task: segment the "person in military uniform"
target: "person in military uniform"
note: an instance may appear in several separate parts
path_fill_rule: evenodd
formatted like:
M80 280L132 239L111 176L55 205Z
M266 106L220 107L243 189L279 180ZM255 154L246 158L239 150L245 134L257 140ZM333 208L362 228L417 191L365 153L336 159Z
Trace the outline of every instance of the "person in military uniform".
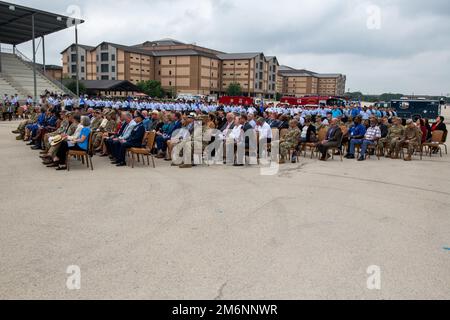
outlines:
M66 132L62 134L60 134L63 138L66 137L75 137L76 139L77 133L76 135L77 129L80 133L81 129L81 126L79 129L80 116L78 115L74 115L73 113L69 113L68 115L69 125ZM50 142L51 145L46 154L44 154L40 157L43 159L43 164L46 165L51 165L53 162L53 160L56 156L60 146L60 143L56 144ZM57 136L53 137L54 138Z
M281 164L285 163L285 161L288 155L289 150L295 150L299 144L301 132L298 126L298 120L291 120L289 123L289 128L287 133L285 137L280 140L280 152L281 156L280 163ZM294 152L291 160L292 164L296 162L296 157L297 155L295 151Z
M69 122L70 114L71 113L66 113L65 111L61 111L61 113L63 117L63 119L60 124L59 128L55 131L50 133L45 133L43 141L45 150L41 153L43 154L47 154L51 146L51 141L53 137L66 133L70 125L70 120Z
M115 112L113 111L108 111L110 112L106 113L105 118L102 123L96 131L93 131L92 141L96 152L100 152L102 150L101 145L104 133L109 133L114 131L116 125L115 116Z
M412 160L412 156L417 148L419 147L421 140L422 136L422 132L420 130L411 119L409 119L406 124L406 128L402 139L400 145L401 148L407 147L408 151L408 153L404 158L405 161L410 161Z
M36 122L39 114L39 106L37 106L33 108L32 107L29 115L29 119L24 120L21 122L16 130L12 131L12 133L17 134L16 140L24 140L26 126L32 124Z
M404 135L405 128L402 126L402 122L400 118L395 117L392 121L393 121L393 125L389 129L387 137L381 141L383 148L388 148L389 152L387 158L398 159L400 150L400 144L402 139Z
M93 115L93 117L91 120L91 124L90 126L91 132L95 132L101 125L103 120L101 111L100 110L96 110Z

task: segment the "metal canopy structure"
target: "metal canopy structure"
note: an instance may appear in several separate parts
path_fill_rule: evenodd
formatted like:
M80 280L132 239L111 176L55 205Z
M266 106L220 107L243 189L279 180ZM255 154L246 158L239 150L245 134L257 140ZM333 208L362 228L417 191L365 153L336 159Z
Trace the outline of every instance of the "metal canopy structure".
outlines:
M83 20L78 20L65 16L26 7L6 2L0 1L0 41L5 44L16 45L33 40L32 20L34 15L34 31L35 37L41 37L66 29L75 25L75 23L80 24L84 22Z
M140 89L135 85L129 81L125 80L81 80L81 82L89 93L108 92L140 92ZM71 80L66 80L69 81Z
M32 41L33 55L34 89L34 102L36 103L37 99L36 62L36 38L42 38L43 65L45 66L45 45L44 36L75 26L75 38L78 47L78 32L77 25L85 22L82 20L40 10L18 5L11 3L0 1L0 54L2 43L15 46L25 42ZM79 94L78 85L79 80L77 76L77 95ZM1 54L0 57L0 72L2 72L1 61ZM79 62L77 60L77 71Z

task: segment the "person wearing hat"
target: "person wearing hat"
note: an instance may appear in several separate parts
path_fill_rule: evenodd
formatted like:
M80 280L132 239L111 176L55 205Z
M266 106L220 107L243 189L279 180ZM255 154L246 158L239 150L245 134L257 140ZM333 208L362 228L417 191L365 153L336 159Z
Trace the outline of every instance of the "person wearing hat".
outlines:
M83 127L80 123L81 121L81 116L78 114L74 114L69 111L66 115L69 121L69 126L65 132L58 134L64 139L73 140L77 138L80 134ZM50 165L54 164L54 159L56 158L59 148L61 144L55 142L54 138L50 138L50 146L47 152L40 156L43 160L43 165ZM53 166L57 166L56 164Z
M402 119L397 117L393 117L392 121L392 125L389 129L387 134L385 146L388 148L389 152L387 157L393 159L398 159L402 140L405 132L405 128L402 124Z
M155 110L153 110L150 117L148 126L147 130L150 131L156 131L160 122L161 122L160 118L160 114L159 111Z
M43 141L44 145L44 150L41 154L47 154L51 146L51 138L66 133L70 125L70 120L69 122L70 117L70 113L69 112L61 111L62 121L61 121L58 129L53 132L45 134L44 137Z
M99 128L103 121L103 119L101 110L97 109L98 110L95 110L91 119L91 126L90 128L92 132L95 132Z
M90 119L86 116L82 116L80 124L82 127L81 131L78 137L74 138L68 137L64 138L62 142L59 143L59 149L52 165L50 166L56 166L56 170L67 170L66 162L67 158L67 154L69 150L88 151L89 143L89 137L91 133L90 124Z
M421 141L422 135L422 133L418 127L417 127L412 119L408 119L406 122L406 129L405 129L403 137L400 143L400 148L408 148L408 152L406 156L405 154L404 160L406 161L410 161L412 160L412 156L419 146Z
M119 167L126 166L126 162L125 158L126 154L126 150L132 148L138 148L142 147L143 139L146 131L144 127L143 122L145 118L142 112L136 111L134 120L136 124L132 131L130 135L127 139L119 140L118 144L114 146L113 155L115 159L112 163Z

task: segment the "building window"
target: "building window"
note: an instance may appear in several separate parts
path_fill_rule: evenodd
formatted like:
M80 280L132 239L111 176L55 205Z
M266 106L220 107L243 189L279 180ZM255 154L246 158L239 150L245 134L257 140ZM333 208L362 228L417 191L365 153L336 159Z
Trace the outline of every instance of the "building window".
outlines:
M106 73L109 72L109 65L107 64L102 64L101 67L101 71L102 73Z
M85 60L85 59L84 55L81 55L80 59L81 57L81 62L84 62Z
M109 59L109 54L107 53L102 53L101 56L101 61L108 61Z
M161 71L158 71L158 75L161 75Z
M116 80L116 78L114 77L112 77L112 80Z
M172 71L169 71L169 75L172 75Z
M101 50L108 50L108 44L102 44L101 46Z
M81 73L84 73L85 71L85 67L82 66L81 69Z
M172 82L170 80L169 82L169 86L172 86Z
M171 65L172 64L172 60L169 60L169 64Z
M116 60L116 58L115 54L112 54L111 56L111 60L114 61Z
M97 74L99 71L99 67L97 65L96 70Z
M76 65L72 65L71 68L71 73L76 73L77 69L76 70Z
M103 76L101 76L101 80L109 80L109 76L105 75Z
M112 66L111 68L111 72L115 73L116 71L116 70L115 66ZM113 78L113 80L114 80L114 79Z
M77 55L76 54L72 54L71 56L71 60L72 62L76 62L76 57Z

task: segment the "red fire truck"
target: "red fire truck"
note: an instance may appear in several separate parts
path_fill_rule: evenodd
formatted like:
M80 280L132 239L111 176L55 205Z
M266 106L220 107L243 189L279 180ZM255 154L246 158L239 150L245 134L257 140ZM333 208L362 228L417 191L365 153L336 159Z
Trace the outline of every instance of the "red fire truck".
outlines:
M316 106L324 105L332 106L336 105L337 106L343 106L346 104L346 100L342 98L338 97L328 96L307 96L305 97L299 97L301 98L293 97L285 97L281 98L280 102L284 104L294 105L301 106L309 106L307 105Z
M253 105L254 103L254 99L250 97L238 96L224 96L220 98L219 99L219 104L226 105L241 105L246 106Z

